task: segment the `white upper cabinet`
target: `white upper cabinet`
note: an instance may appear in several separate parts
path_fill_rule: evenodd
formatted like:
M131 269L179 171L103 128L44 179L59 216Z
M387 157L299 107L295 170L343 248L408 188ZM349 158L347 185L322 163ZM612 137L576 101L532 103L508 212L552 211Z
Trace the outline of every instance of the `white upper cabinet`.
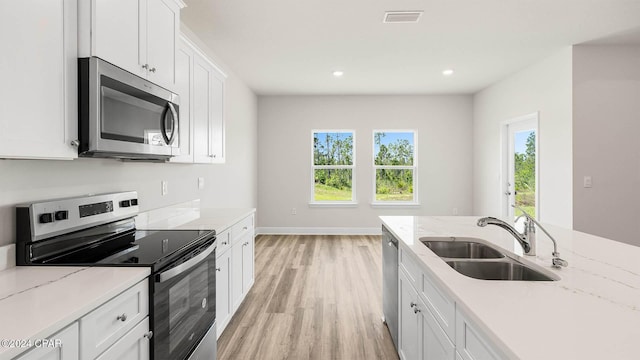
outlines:
M4 50L0 58L0 77L4 85L0 87L0 97L2 101L0 108L0 158L72 159L77 157L77 149L70 144L77 138L77 0L22 0L20 1L0 1L0 31L3 35L3 45Z
M180 22L179 13L184 4L181 0L84 0L79 2L79 57L96 56L143 78L173 91L176 86L176 53Z
M194 45L183 37L178 46L176 58L176 90L180 98L180 149L181 155L171 159L172 162L187 163L225 163L225 142L224 97L226 76Z

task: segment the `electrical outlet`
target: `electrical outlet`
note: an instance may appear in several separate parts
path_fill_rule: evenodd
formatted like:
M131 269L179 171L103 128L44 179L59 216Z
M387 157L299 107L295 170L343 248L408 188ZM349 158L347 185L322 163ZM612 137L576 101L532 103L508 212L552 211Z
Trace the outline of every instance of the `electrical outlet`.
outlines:
M456 215L458 215L458 208L455 208L455 206L452 210L452 214L455 216Z
M297 210L296 208L292 208L291 211L291 215L297 215Z
M166 181L162 181L161 184L161 192L162 196L163 196L167 195L168 191L168 182Z
M205 181L204 177L199 177L198 180L198 189L204 189L205 183Z
M586 188L591 188L592 186L592 180L591 176L584 176L583 183L583 187Z

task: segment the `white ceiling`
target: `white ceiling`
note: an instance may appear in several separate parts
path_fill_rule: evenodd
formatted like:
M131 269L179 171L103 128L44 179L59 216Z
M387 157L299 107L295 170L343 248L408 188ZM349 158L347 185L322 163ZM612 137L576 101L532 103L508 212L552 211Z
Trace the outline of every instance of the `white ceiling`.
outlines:
M186 0L187 6L182 13L183 22L208 45L258 94L432 94L473 93L549 55L565 46L607 38L617 33L632 34L640 27L640 0L336 0ZM383 13L388 10L425 10L418 24L382 24ZM445 68L455 68L455 74L449 78L441 75ZM337 69L345 71L343 78L333 78L332 72Z

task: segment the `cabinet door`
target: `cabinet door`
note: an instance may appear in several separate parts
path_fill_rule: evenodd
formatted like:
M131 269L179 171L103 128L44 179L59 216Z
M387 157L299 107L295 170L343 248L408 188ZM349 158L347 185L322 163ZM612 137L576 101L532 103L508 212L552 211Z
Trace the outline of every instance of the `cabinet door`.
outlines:
M212 96L211 100L212 114L210 129L211 129L211 136L210 153L212 156L214 163L224 163L225 159L225 133L224 110L224 83L225 79L223 75L216 71L214 71L212 79Z
M422 360L455 360L455 347L449 339L445 332L438 323L432 313L427 307L423 301L419 301L419 308L422 320Z
M415 312L415 308L418 303L418 295L411 285L403 270L402 269L399 273L398 293L399 291L399 339L398 350L401 360L408 360L419 359L419 343L422 339L419 333L422 323L422 317Z
M71 146L71 141L77 139L77 0L22 0L20 1L0 1L0 33L4 34L0 59L0 78L3 84L0 88L0 158L23 158L68 159L77 158L77 149Z
M78 327L78 323L74 322L72 325L50 337L46 338L54 342L54 344L59 341L59 345L52 347L44 346L32 349L25 354L17 358L16 360L79 360Z
M242 281L243 287L242 291L244 297L248 292L253 284L254 280L254 240L253 233L251 232L245 235L243 239L242 246Z
M146 63L146 55L142 46L145 34L144 22L145 10L147 0L93 0L93 8L91 12L92 20L91 37L91 54L141 77L146 77L146 71L143 67Z
M148 336L149 330L149 319L147 317L121 338L112 346L106 350L103 354L96 358L96 360L149 360L150 354L150 345Z
M174 0L147 0L146 17L146 49L148 69L148 80L170 90L175 90L176 80L176 73L175 69L176 61L176 53L179 36L178 37L180 24L179 15L180 10Z
M176 91L180 97L179 110L179 143L180 155L171 158L170 162L189 163L193 163L193 144L191 140L192 135L191 118L191 111L192 83L193 80L191 76L193 67L193 52L189 46L181 41L176 54Z
M243 290L243 274L242 276L243 266L242 262L243 260L243 251L244 247L242 241L237 241L232 245L231 252L231 270L230 274L231 284L230 283L231 291L231 298L232 312L234 312L239 306L242 300Z
M230 251L228 251L216 258L216 310L217 332L217 337L220 337L230 318L231 313L230 298Z
M193 110L192 115L193 137L194 163L212 163L212 158L210 155L210 130L211 108L211 84L212 70L209 64L203 59L195 55L193 65Z

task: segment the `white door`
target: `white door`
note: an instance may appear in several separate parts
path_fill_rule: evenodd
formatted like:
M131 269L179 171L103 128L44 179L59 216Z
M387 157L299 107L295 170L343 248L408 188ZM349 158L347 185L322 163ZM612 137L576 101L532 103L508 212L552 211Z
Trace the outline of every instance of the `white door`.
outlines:
M503 143L507 145L503 148L503 202L503 216L514 219L522 213L513 208L513 204L523 209L530 215L534 217L539 217L538 190L538 129L538 113L517 118L507 122L503 133L506 138Z
M230 259L231 251L228 251L216 258L216 310L217 332L217 337L220 337L229 319L231 313L230 300Z
M193 150L195 163L212 163L212 157L210 156L210 130L211 108L211 92L212 70L209 64L203 59L195 55L193 66L193 95L192 102Z
M411 286L409 281L401 270L399 273L399 326L398 352L401 360L408 360L419 359L419 342L422 338L418 331L421 329L421 317L416 313L415 308L418 302L418 296L416 292Z
M242 271L243 294L248 293L250 287L253 283L254 279L254 242L253 233L249 231L244 237L242 241L243 246L242 253L242 263L243 261Z
M170 162L193 163L193 145L191 139L192 135L191 120L191 100L193 91L191 73L192 75L193 53L187 45L182 41L176 55L176 90L180 98L179 111L179 139L180 155L175 157L171 158Z
M166 1L162 0L147 0L146 29L146 49L148 68L148 80L170 90L174 90L176 81L175 64L179 25L179 8L173 0Z

